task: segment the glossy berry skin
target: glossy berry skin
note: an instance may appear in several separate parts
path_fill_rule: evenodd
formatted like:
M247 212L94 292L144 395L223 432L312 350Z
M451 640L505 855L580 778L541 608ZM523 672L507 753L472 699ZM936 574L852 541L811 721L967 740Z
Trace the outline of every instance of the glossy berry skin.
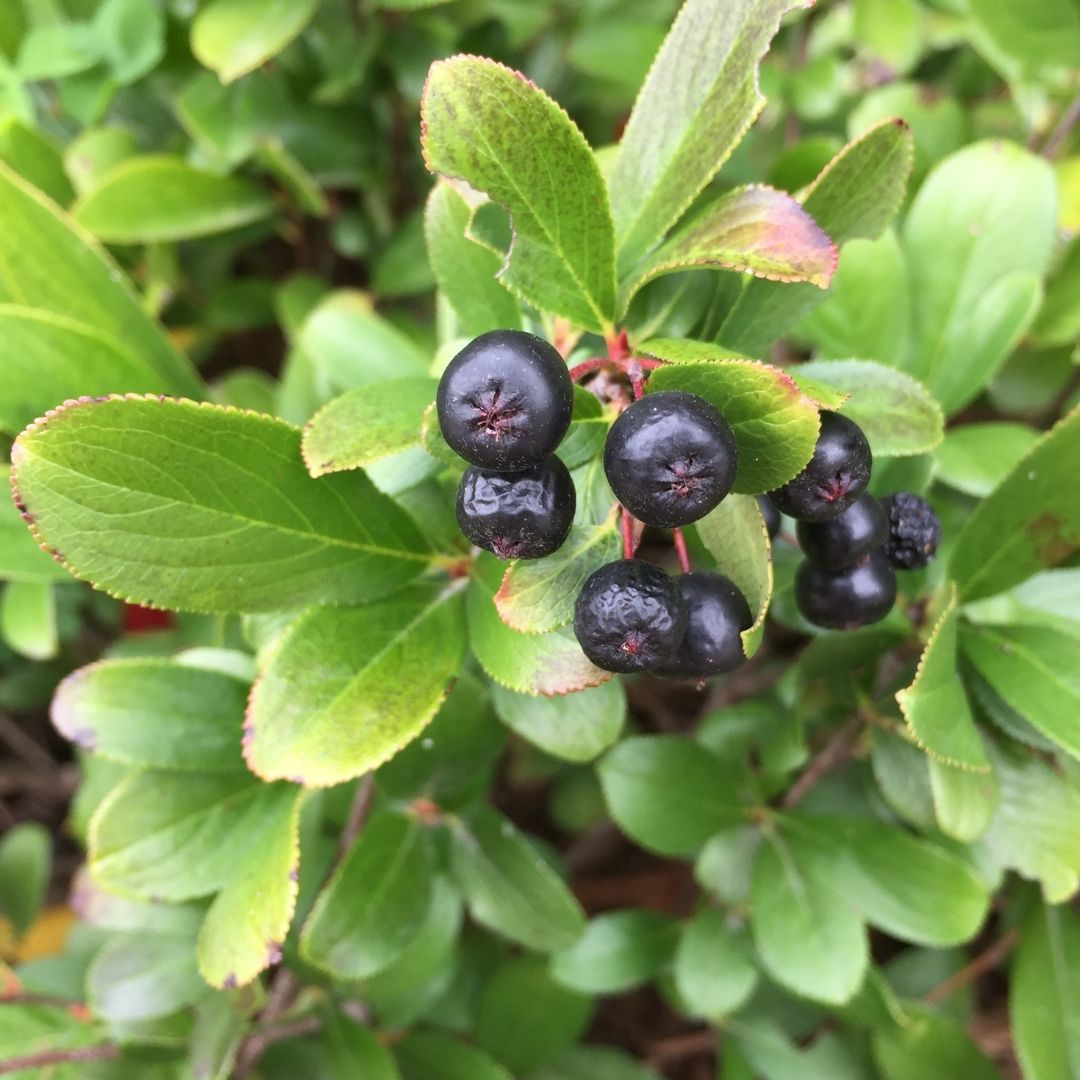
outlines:
M650 670L671 658L683 639L687 622L686 606L676 582L661 569L639 560L624 560L603 565L587 579L578 596L575 607L574 630L584 652L593 663L605 670L622 673Z
M675 391L651 393L628 407L613 424L605 444L604 465L608 481L616 497L635 517L650 526L670 528L686 525L706 516L729 492L734 481L739 452L730 427L718 411L697 395Z
M839 515L822 522L798 522L797 536L804 555L813 564L824 569L837 570L853 565L865 554L884 545L889 535L888 517L880 502L865 491L855 502Z
M759 495L757 499L765 524L768 535L771 540L775 539L780 530L781 522L781 514L769 497L765 495Z
M533 559L550 555L564 543L573 521L576 505L576 493L571 476L561 460L553 456L543 463L530 469L507 473L470 467L465 471L459 486L456 511L459 528L470 541L504 559L518 558Z
M687 628L682 642L673 656L656 669L659 675L701 679L732 671L746 660L739 633L752 625L753 618L744 595L727 577L711 571L695 571L681 576L677 582L687 609Z
M840 570L826 570L805 561L798 568L795 579L795 598L798 609L808 621L822 627L834 629L852 629L879 621L889 613L895 601L897 588L895 574L883 551L877 550L865 556L854 566Z
M568 430L573 408L573 388L565 362L549 343L533 335L517 330L493 331L477 337L453 358L442 376L437 393L437 413L442 433L450 447L470 464L483 468L512 471L534 467L554 452Z
M891 564L898 569L910 570L925 567L933 558L941 542L942 530L940 521L931 506L919 496L909 492L898 492L882 501L888 517L888 537L886 545L886 553Z
M770 497L782 513L801 521L823 521L841 514L856 500L866 487L871 475L872 457L869 445L861 429L854 422L837 413L821 411L821 430L811 460L799 474L786 484L770 493Z

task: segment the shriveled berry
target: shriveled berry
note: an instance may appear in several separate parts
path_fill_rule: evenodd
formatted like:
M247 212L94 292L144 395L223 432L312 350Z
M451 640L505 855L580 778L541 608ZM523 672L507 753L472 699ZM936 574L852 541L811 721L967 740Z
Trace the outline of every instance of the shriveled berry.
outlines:
M886 545L886 552L890 562L895 568L909 570L925 567L933 558L941 542L942 530L940 521L929 503L916 494L908 492L897 492L882 501L888 517L888 539Z
M781 517L780 512L768 496L760 494L757 499L765 524L769 539L775 539L780 529L781 523Z
M457 501L457 520L462 532L470 541L503 559L520 558L540 558L551 554L563 544L573 522L576 504L576 493L570 473L560 459L554 456L530 469L507 473L470 467L465 471L459 486Z
M661 569L639 560L624 560L603 565L587 579L578 596L575 607L574 630L584 652L593 663L608 671L626 673L650 670L670 659L683 639L687 622L686 607L675 581Z
M798 522L797 536L804 555L810 562L824 569L838 570L852 565L869 552L885 544L889 529L887 515L880 502L865 491L855 502L839 515L822 522Z
M861 429L851 420L837 413L822 411L820 432L811 460L799 474L786 484L770 493L770 497L782 513L801 521L822 521L840 514L854 502L866 487L871 475L872 457L869 445Z
M437 394L437 413L443 436L454 451L471 464L483 468L511 471L533 467L553 453L568 430L573 408L573 386L564 360L548 342L520 330L503 330L481 334L453 358L441 378Z
M805 561L798 568L795 579L795 597L798 609L808 621L822 627L837 629L852 629L879 621L889 613L895 601L897 588L895 574L883 551L877 550L865 555L856 565L840 570L827 570Z
M608 481L616 497L640 520L649 525L668 528L686 525L703 517L717 505L731 489L736 473L738 450L731 428L717 410L700 396L678 391L649 394L628 407L613 424L605 444L604 465Z
M753 618L744 595L729 578L711 571L696 571L682 575L677 582L687 609L687 628L682 642L673 656L656 669L659 675L700 679L732 671L743 663L746 659L739 633L752 625Z

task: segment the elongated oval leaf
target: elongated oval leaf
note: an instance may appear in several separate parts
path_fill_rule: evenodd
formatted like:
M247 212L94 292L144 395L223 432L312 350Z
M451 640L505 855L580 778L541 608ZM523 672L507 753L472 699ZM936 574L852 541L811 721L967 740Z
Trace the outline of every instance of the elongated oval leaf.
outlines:
M317 9L319 0L213 0L201 8L192 23L192 50L201 63L217 72L223 83L228 83L253 70L275 55L302 31Z
M197 969L191 937L172 934L141 934L136 937L114 937L95 957L86 974L87 1000L95 1015L116 1023L155 1019L187 1007L209 992Z
M729 928L726 914L716 909L702 908L683 929L675 957L674 978L679 994L693 1014L709 1019L715 1019L735 1011L751 995L760 978L751 958L752 953L746 934L738 935Z
M949 486L977 498L985 498L1002 482L1024 455L1032 449L1039 436L1037 432L1021 424L1001 422L964 424L950 430L935 452L936 477Z
M51 716L54 726L68 739L85 749L126 764L195 771L225 771L242 769L241 732L248 687L244 681L217 671L201 669L169 660L148 658L105 660L77 670L61 682L52 701Z
M317 608L300 617L283 636L252 691L245 728L244 754L252 770L266 779L290 778L309 785L336 784L373 769L418 735L435 714L459 668L465 647L461 588L414 586L377 602L357 608Z
M90 235L0 161L0 301L46 310L88 326L119 342L154 369L172 392L200 397L203 384L188 360L173 349L162 332L147 316L119 268Z
M428 168L444 177L462 179L506 209L513 219L514 239L499 279L514 293L543 310L565 316L578 325L598 331L610 330L615 314L614 239L607 193L597 163L579 130L560 107L525 77L490 60L463 56L433 63L421 102L422 144Z
M19 437L12 451L16 500L30 516L35 537L76 575L111 593L143 604L193 611L240 612L287 610L318 601L353 602L387 593L422 572L430 559L425 544L410 519L359 472L313 480L301 464L299 431L271 417L169 399L127 397L73 402L51 412Z

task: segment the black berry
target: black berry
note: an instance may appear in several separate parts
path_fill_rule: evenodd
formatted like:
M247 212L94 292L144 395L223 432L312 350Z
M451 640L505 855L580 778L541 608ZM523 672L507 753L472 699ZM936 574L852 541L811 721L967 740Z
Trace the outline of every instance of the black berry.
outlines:
M866 487L871 475L872 457L869 445L861 429L849 419L836 413L823 411L821 415L821 429L811 460L799 474L786 484L770 493L771 498L781 512L800 521L822 521L840 514L854 502Z
M934 558L942 537L941 523L931 506L919 496L909 492L898 492L882 501L888 517L888 537L886 545L886 553L891 564L896 568L908 570L925 567Z
M888 537L889 529L887 514L879 501L866 491L839 515L822 522L798 522L797 536L804 555L810 562L824 569L837 570L852 565L869 552L884 545Z
M775 539L779 531L781 523L781 517L780 512L768 496L759 495L757 499L765 524L769 539Z
M519 330L493 331L477 337L454 357L441 378L437 395L437 411L442 434L453 450L471 464L483 468L511 471L536 466L553 453L568 430L573 408L573 389L566 364L556 350L544 340Z
M705 399L685 392L672 391L650 394L629 406L613 424L605 444L604 464L608 481L616 497L640 520L649 525L670 528L685 525L702 518L718 504L730 490L735 478L738 450L732 431L722 416Z
M799 610L808 621L822 627L837 629L852 629L879 621L889 613L895 600L897 588L895 574L883 551L879 550L866 555L855 565L841 570L826 570L805 561L798 568L795 579L795 598Z
M539 558L552 554L564 543L573 521L576 505L576 494L571 476L561 460L555 456L530 469L507 473L470 467L465 471L459 486L457 501L457 520L464 535L473 543L495 554L501 559L522 558Z
M661 569L639 560L626 560L607 564L596 571L587 579L576 601L574 623L575 634L584 652L593 663L606 670L623 673L651 670L671 657L682 641L687 623L686 607L675 581Z
M687 609L687 628L682 642L674 655L655 670L662 675L700 679L732 671L745 661L740 632L752 626L753 618L744 595L728 578L712 571L696 571L681 576L677 582Z

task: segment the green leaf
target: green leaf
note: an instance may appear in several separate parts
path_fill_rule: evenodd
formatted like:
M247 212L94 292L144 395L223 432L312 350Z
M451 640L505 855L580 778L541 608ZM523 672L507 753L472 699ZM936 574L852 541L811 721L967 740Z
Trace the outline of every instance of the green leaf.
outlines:
M45 898L51 872L52 846L50 835L44 827L34 822L24 822L10 828L0 842L0 912L10 923L17 937L24 935L34 922Z
M49 138L39 131L13 116L9 116L6 120L0 123L0 159L55 203L65 206L72 200L73 194L71 183L66 175L60 150Z
M150 155L127 159L109 170L93 187L82 195L72 210L74 219L99 238L112 243L147 243L182 240L221 233L272 216L276 205L267 193L245 180L235 177L223 177L195 168L176 156Z
M328 1016L323 1026L326 1057L329 1075L362 1077L366 1080L402 1080L390 1051L372 1028L336 1010Z
M703 544L716 561L717 569L731 579L743 593L755 618L751 627L741 632L744 651L748 657L755 653L762 640L765 620L773 590L773 574L770 539L757 499L751 496L734 494L726 497L715 510L696 523L696 530Z
M513 1080L511 1073L480 1050L464 1043L447 1034L415 1030L394 1046L394 1052L401 1070L403 1080L461 1080Z
M1056 191L1053 172L1045 161L1014 144L999 140L971 145L950 156L932 171L914 201L904 227L903 242L911 289L916 340L905 370L927 385L950 416L975 397L998 368L1036 314L1041 296L1038 279L1048 267L1055 236Z
M1037 574L1006 593L965 606L965 613L969 619L981 624L996 625L1041 625L1050 626L1080 637L1080 568L1062 568Z
M516 298L495 279L504 260L467 236L473 212L462 196L449 183L441 182L435 185L427 201L424 224L428 255L439 288L454 310L465 334L472 337L491 330L521 328L521 315Z
M355 608L316 607L298 618L281 638L252 691L245 729L245 756L250 768L265 779L289 778L315 787L339 783L373 769L418 735L436 713L463 660L465 645L461 588L437 585L414 585L378 602Z
M0 579L8 581L49 582L69 580L69 576L63 567L41 550L29 531L13 501L0 496ZM0 464L0 487L4 487L9 480L10 469Z
M424 571L430 557L411 520L359 472L313 480L301 464L299 430L270 417L172 399L112 398L103 402L83 401L55 410L20 436L12 451L17 499L31 516L34 536L76 574L112 594L144 604L196 611L243 612L286 610L318 601L356 602L387 593Z
M54 1007L6 1003L0 1009L0 1058L5 1060L26 1055L59 1051L97 1044L102 1041L102 1034L99 1026L83 1021L67 1010Z
M1006 0L970 0L971 15L979 26L991 37L995 46L1031 67L1055 66L1072 67L1080 50L1080 10L1074 0L1031 0L1022 12ZM1030 1076L1027 1080L1039 1080Z
M1080 684L1076 662L1080 644L1076 637L1049 627L1017 626L1002 629L965 627L960 639L964 655L1001 698L1035 728L1076 758L1080 756L1080 732L1076 723L1080 714Z
M87 972L87 1003L96 1015L114 1023L148 1020L166 1016L194 1003L209 992L197 969L192 939L188 936L143 933L136 936L123 936L112 939L97 955Z
M649 1067L638 1062L625 1052L607 1047L591 1045L579 1045L561 1054L548 1066L537 1071L529 1080L660 1080L659 1074Z
M128 392L169 392L173 386L147 362L105 332L42 309L0 303L0 334L5 343L5 392L0 403L0 429L14 436L57 403L84 395L96 396Z
M45 661L57 656L60 649L58 634L56 602L53 585L49 582L10 582L4 587L0 603L0 634L7 645L17 653L32 660Z
M838 246L856 239L874 239L884 231L900 207L911 172L914 140L906 124L891 118L873 127L843 148L814 181L801 200L805 210ZM746 355L763 355L768 346L827 298L820 290L807 284L783 285L763 280L750 280L723 323L718 337L725 345ZM839 272L843 274L844 257L842 252Z
M229 83L252 71L277 54L303 30L317 10L319 0L212 0L199 10L191 25L191 47L197 59L205 66L217 72L223 83Z
M133 134L125 128L111 127L90 128L78 136L67 146L64 157L64 166L77 194L83 194L95 186L103 175L116 164L139 153L138 145Z
M0 162L0 298L2 302L38 308L91 327L117 341L155 370L173 392L200 398L203 385L189 361L174 350L161 331L146 315L118 267L87 233Z
M625 693L621 681L614 679L597 686L585 689L573 694L552 698L519 693L497 685L492 687L494 704L499 717L511 730L548 753L563 760L581 762L592 760L618 739L624 724L627 710Z
M944 420L941 410L924 386L903 372L866 360L834 360L811 362L798 366L797 376L845 391L851 395L839 410L863 428L875 457L911 456L933 450L943 439Z
M197 772L238 770L244 767L240 751L242 726L248 686L244 681L221 672L185 665L171 659L137 658L100 661L77 670L60 683L51 705L51 721L64 737L84 749L127 764Z
M964 424L947 432L942 443L935 451L936 475L942 482L959 491L977 498L986 498L1015 467L1020 460L1031 450L1038 439L1038 433L1023 425L1003 422Z
M589 997L565 988L552 979L543 960L536 957L515 957L496 970L484 988L477 1007L475 1037L478 1044L518 1075L529 1073L567 1048L581 1035L589 1020L593 1004Z
M909 1020L907 1024L879 1028L871 1035L874 1055L884 1080L925 1080L929 1077L962 1077L966 1080L1001 1080L1001 1075L992 1063L984 1057L961 1025L950 1018L917 1005L908 1005Z
M751 893L751 925L760 960L772 978L791 992L830 1005L840 1005L850 999L861 985L869 960L866 929L845 896L822 887L804 865L806 857L796 838L772 836L758 850L754 863Z
M718 171L763 107L765 98L758 91L757 67L783 15L794 7L804 6L796 0L752 0L719 8L710 0L691 0L682 7L649 72L621 140L610 181L612 207L619 241L619 271L628 270L656 245Z
M585 328L603 332L610 329L615 315L614 239L606 189L596 161L579 130L560 107L523 75L489 60L463 56L432 64L421 104L422 146L428 168L448 179L461 179L506 209L513 219L514 240L499 278L510 291L543 310L558 314Z
M610 678L609 674L596 667L584 655L571 629L566 627L540 634L525 634L512 630L501 618L493 600L503 575L502 564L492 556L485 553L474 562L474 577L467 592L466 607L471 647L478 661L491 678L501 685L522 693L552 695L562 695L598 685Z
M733 429L739 448L738 470L734 487L735 492L754 494L775 489L794 477L810 459L819 434L820 424L817 407L811 399L801 392L789 374L771 366L751 361L731 359L713 359L703 356L704 362L673 363L653 371L648 382L648 391L679 390L702 396L721 412ZM641 351L665 359L673 359L673 350L664 342L653 341L641 347Z
M242 774L200 774L142 769L128 774L100 804L91 822L89 842L91 872L102 888L136 898L175 902L213 894L236 875L238 866L253 851L264 824L280 817L284 807L291 807L298 789L288 784L266 785Z
M1067 906L1054 908L1035 904L1024 922L1010 980L1009 1011L1017 1055L1027 1080L1073 1080L1080 1075L1080 1031L1077 1027L1077 1005L1080 1000L1080 918Z
M311 312L300 331L299 342L301 349L338 390L349 390L392 379L426 376L429 359L412 340L375 312L369 297L357 291L343 290L330 295Z
M1069 345L1080 338L1080 239L1074 237L1057 264L1047 288L1045 298L1033 329L1033 335L1041 346Z
M623 992L653 980L671 964L679 937L679 927L670 917L659 912L641 909L625 909L591 918L584 932L570 948L556 953L551 959L550 972L559 983L587 994L610 994Z
M297 900L300 856L299 822L302 799L300 788L284 785L260 785L275 797L262 799L263 813L249 818L245 829L237 831L243 844L228 868L223 886L212 903L200 931L196 949L200 974L212 987L228 989L247 984L268 967L279 963Z
M317 477L333 472L360 468L400 451L420 444L423 415L435 396L438 381L423 377L388 380L352 390L336 398L315 415L303 430L302 453L310 475Z
M778 282L807 282L826 290L836 268L838 247L792 196L763 185L750 185L723 194L699 210L679 228L637 268L622 292L621 310L625 313L634 295L648 282L665 274L696 268L732 270Z
M621 550L620 539L612 522L599 526L575 526L561 548L551 556L537 560L516 560L508 567L493 601L503 621L512 629L522 633L535 634L557 629L572 622L576 597L586 579L598 568L618 558Z
M748 941L744 935L736 935L729 927L727 914L713 908L702 908L682 930L675 958L674 979L677 990L692 1015L714 1021L737 1010L749 997L757 985L759 976L752 960Z
M720 828L740 822L744 814L739 801L738 780L731 766L704 748L677 736L637 736L625 739L602 760L597 769L611 816L623 831L641 846L667 856L693 856Z
M485 807L455 822L451 833L453 873L463 892L472 917L483 926L528 948L546 952L567 948L579 937L585 926L585 917L578 903L565 884L527 838L497 812Z
M150 72L164 57L166 22L164 13L154 5L138 0L104 0L94 13L92 26L97 44L114 80L122 85L134 82Z
M1047 903L1060 903L1070 898L1080 885L1080 792L1054 769L1037 757L1017 749L1001 750L993 755L994 769L1000 785L1000 799L995 813L981 842L995 864L1041 883Z
M950 589L949 600L927 641L912 684L895 695L915 742L930 754L949 764L975 770L986 770L988 762L957 668L957 625L959 616L955 589Z
M1080 501L1074 497L1074 462L1080 458L1080 407L1076 407L1038 441L999 485L972 513L954 544L949 563L950 574L957 583L961 599L969 601L999 593L1025 580L1037 571L1061 563L1080 547Z
M954 767L929 756L926 761L937 825L945 835L969 844L984 834L992 819L998 803L999 793L997 780L993 772L976 773Z
M300 942L303 957L339 979L362 979L384 969L402 954L424 922L431 896L432 862L424 827L416 818L386 812L370 819L320 894L303 929Z

